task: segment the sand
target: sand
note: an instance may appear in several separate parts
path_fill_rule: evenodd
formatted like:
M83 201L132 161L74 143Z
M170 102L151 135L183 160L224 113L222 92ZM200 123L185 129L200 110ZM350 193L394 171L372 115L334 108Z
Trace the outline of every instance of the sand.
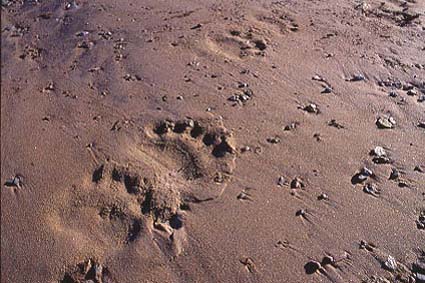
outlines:
M212 1L128 1L1 1L1 282L59 282L64 283L177 282L425 282L425 2L392 0Z

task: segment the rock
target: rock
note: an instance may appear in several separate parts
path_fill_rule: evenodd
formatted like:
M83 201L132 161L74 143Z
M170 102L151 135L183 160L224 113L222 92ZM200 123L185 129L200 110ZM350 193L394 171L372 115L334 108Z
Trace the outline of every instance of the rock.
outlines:
M416 273L415 275L416 281L416 283L425 283L425 274L420 273Z
M383 263L383 267L388 270L391 271L395 271L397 268L397 263L395 259L395 258L390 255L386 258L388 259Z
M361 174L366 176L369 177L373 175L373 171L367 168L368 167L363 167L361 170L360 174L361 172Z
M287 125L284 127L284 131L289 131L295 129L296 129L299 124L298 122L292 122L291 124Z
M386 152L384 148L379 146L378 146L371 150L370 155L374 156L375 157L371 160L375 163L378 164L386 164L391 162L390 158L388 157Z
M396 180L400 177L400 173L399 172L396 168L392 168L389 179L392 180Z
M273 137L267 138L267 142L274 144L280 143L281 141L281 139L277 136Z
M417 228L422 230L425 229L425 211L422 211L419 216L417 222L416 220L417 225Z
M278 183L277 181L278 186L281 186L282 187L286 185L286 179L282 176L281 175L278 179Z
M360 171L360 172L354 175L351 180L352 184L355 184L362 183L368 179L368 177L369 177L373 176L373 172L369 169L367 167L363 167Z
M364 192L376 197L380 194L380 191L375 184L371 184L370 183L366 184L363 188L363 190Z
M416 96L418 94L416 90L412 89L408 90L406 94L410 96Z
M334 127L338 129L343 129L344 127L344 126L340 124L334 119L333 119L328 122L328 126L330 126Z
M318 106L316 104L310 103L312 104L309 104L303 108L303 110L309 113L313 113L318 114L319 112Z
M322 90L321 94L322 93L327 94L329 93L332 93L333 89L331 87L327 86Z
M371 156L372 155L379 157L387 156L387 154L384 148L380 146L376 146L371 152Z
M407 83L402 85L402 90L407 91L412 90L414 89L414 85L411 84L411 83Z
M329 197L326 193L322 193L318 196L318 200L328 200L329 198Z
M418 166L415 166L414 171L421 172L419 173L424 173L425 171L420 165L416 165Z
M303 209L301 209L297 211L295 215L298 216L304 216L306 213L307 212Z
M325 80L320 76L318 75L314 75L312 78L312 80L318 81L322 81L321 82Z
M304 267L306 274L312 274L316 272L323 267L321 265L318 261L312 260L308 262L304 265Z
M425 121L420 121L417 126L417 127L425 129Z
M201 28L202 27L202 23L201 25L200 23L196 25L191 27L192 30Z
M420 260L416 261L416 262L412 264L412 271L425 274L425 260Z
M397 92L393 91L390 91L389 94L389 96L394 98L398 96Z
M304 188L305 185L304 184L302 179L297 177L295 178L291 181L290 187L293 189L299 189Z
M421 94L417 100L417 102L421 103L424 102L425 102L425 96L423 93L422 96Z
M376 122L377 127L381 129L390 129L394 128L394 127L396 123L394 119L395 118L390 117L386 118L387 117L379 117Z
M23 184L23 176L19 174L17 174L11 179L6 180L5 184L3 185L10 187L14 187L21 188L21 187Z
M367 79L361 74L355 74L357 75L353 75L351 79L348 80L354 82L359 81L363 81Z
M249 146L244 146L241 148L241 152L244 153L252 150L251 149Z
M335 263L335 259L332 256L328 255L323 258L321 263L323 267L324 266L327 265L331 265Z

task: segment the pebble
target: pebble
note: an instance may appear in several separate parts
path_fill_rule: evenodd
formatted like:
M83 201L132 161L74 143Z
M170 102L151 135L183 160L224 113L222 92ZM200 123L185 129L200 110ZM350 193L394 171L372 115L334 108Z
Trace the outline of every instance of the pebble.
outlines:
M305 187L305 186L302 179L298 177L294 178L291 182L290 187L293 189L300 189L304 187Z
M328 200L329 198L329 197L326 193L322 193L318 196L318 200Z
M371 151L372 155L379 157L383 157L388 155L387 154L384 148L380 146L377 146Z
M420 103L425 102L425 95L420 95L417 101L418 102Z
M19 174L17 174L11 179L6 180L5 185L5 186L21 188L21 187L23 183L23 176Z
M252 150L251 149L249 146L244 146L241 148L241 152L244 153Z
M367 79L361 74L357 74L355 75L349 80L354 82L357 81L363 81Z
M328 256L323 257L321 265L322 263L323 267L325 265L329 265L329 264L331 265L335 263L335 259L331 256L327 255Z
M389 96L394 98L398 96L397 92L393 91L390 91L389 94Z
M384 268L390 271L395 271L397 268L397 263L395 259L395 258L390 255L389 255L387 259L383 264Z
M425 229L425 211L422 211L420 215L419 216L418 220L416 221L417 227L417 228L422 230Z
M276 136L277 137L273 137L267 138L267 142L274 144L280 143L281 141L281 139L280 138Z
M202 27L202 23L201 25L200 23L196 25L191 27L192 30L201 28Z
M392 180L396 180L400 177L400 173L399 172L396 168L392 168L389 179Z
M376 125L381 129L392 129L396 123L393 117L387 117L389 118L383 117L379 117L376 122Z
M333 89L331 87L327 86L322 90L321 94L322 93L326 93L324 94L332 93Z
M307 212L303 209L301 209L296 212L296 216L304 216L306 213Z
M374 196L378 196L380 193L380 191L375 184L366 184L363 189L364 192Z
M296 129L299 124L298 122L293 122L290 124L285 126L283 130L285 131L289 131L295 129Z
M328 122L328 126L330 126L334 127L338 129L342 129L345 127L339 123L334 119L333 119Z
M416 90L412 89L408 90L406 94L410 96L416 96L418 94Z
M415 276L416 280L416 283L425 283L425 274L418 273L417 272Z
M319 81L324 81L324 80L321 76L317 75L314 75L312 78L312 80Z
M285 177L281 176L278 178L278 183L277 181L278 186L279 186L283 187L286 183L286 181Z
M416 165L418 166L415 166L414 171L421 172L419 173L424 173L425 171L420 165Z
M369 177L373 175L373 171L367 168L368 167L363 167L361 170L360 174L361 172L361 174L366 176Z
M316 272L317 271L322 268L321 264L318 261L312 260L308 262L307 262L304 267L306 273L308 274L312 274Z
M311 113L313 113L318 114L319 112L318 106L315 104L312 103L308 105L303 108L306 112Z

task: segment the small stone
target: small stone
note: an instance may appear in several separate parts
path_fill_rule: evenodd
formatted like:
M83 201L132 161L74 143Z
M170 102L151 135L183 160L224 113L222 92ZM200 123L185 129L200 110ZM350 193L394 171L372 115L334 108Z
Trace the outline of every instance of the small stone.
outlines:
M322 266L327 265L331 265L335 263L335 259L331 256L328 255L326 256L322 259Z
M421 172L419 173L424 173L425 171L420 165L416 165L418 166L415 166L414 171Z
M390 129L394 128L395 122L394 118L391 117L387 118L383 117L379 117L376 122L377 127L381 129Z
M407 83L402 85L402 90L407 91L412 90L414 89L414 85L411 84L411 83Z
M416 283L425 283L425 274L420 273L416 273L415 275L416 281Z
M332 93L333 89L331 87L327 86L322 90L321 94L322 93L326 93L324 94Z
M389 94L389 96L394 98L398 96L397 92L393 91L390 91Z
M286 181L285 177L281 176L278 178L278 180L277 185L282 187L286 185Z
M319 81L324 81L324 80L321 76L317 75L314 75L312 78L312 80Z
M273 137L267 138L267 142L274 144L280 143L281 141L282 140L278 137L277 136Z
M380 146L376 146L371 152L372 155L380 157L386 156L387 154L384 148Z
M201 25L200 23L196 25L191 27L192 30L201 28L202 27L202 23Z
M318 114L319 112L318 106L315 104L312 103L308 105L303 108L303 110L304 110L309 113L313 113Z
M422 211L419 216L417 222L416 220L417 228L423 230L425 229L425 211Z
M390 255L389 255L387 259L383 264L383 267L388 270L391 271L395 271L397 268L397 263L395 259L395 258Z
M3 185L10 187L14 187L21 188L21 187L23 183L23 176L19 174L17 174L11 179L6 180L5 184Z
M183 96L180 95L176 97L178 101L179 100L183 100Z
M304 184L302 179L298 177L294 178L291 182L290 187L293 189L299 189L304 188L305 185Z
M306 213L307 212L303 209L301 209L297 211L295 215L298 216L304 216Z
M354 82L357 81L363 81L367 79L361 74L357 74L355 75L349 80Z
M416 90L412 89L408 90L406 94L410 96L416 96L418 94Z
M366 176L369 177L373 175L373 171L367 168L368 167L363 167L361 170L360 174L361 172L361 174Z
M290 124L285 126L283 130L285 131L289 131L295 129L296 129L299 124L298 122L293 122Z
M249 146L244 146L241 148L241 152L244 153L252 150L251 149Z
M322 268L322 267L320 263L314 260L312 260L308 262L304 265L305 272L308 274L312 274L316 272L320 269Z
M396 168L392 168L389 179L392 180L396 180L400 177L400 173L399 172Z
M342 129L345 127L339 123L334 119L333 119L328 122L328 126L330 126L334 127L338 129Z
M417 100L417 102L421 103L424 102L425 102L425 95L423 94L421 94Z
M366 184L363 189L364 192L376 197L380 194L380 191L375 184Z
M329 198L329 197L326 193L322 193L318 196L318 200L328 200Z
M417 127L425 129L425 121L420 121L417 126Z

